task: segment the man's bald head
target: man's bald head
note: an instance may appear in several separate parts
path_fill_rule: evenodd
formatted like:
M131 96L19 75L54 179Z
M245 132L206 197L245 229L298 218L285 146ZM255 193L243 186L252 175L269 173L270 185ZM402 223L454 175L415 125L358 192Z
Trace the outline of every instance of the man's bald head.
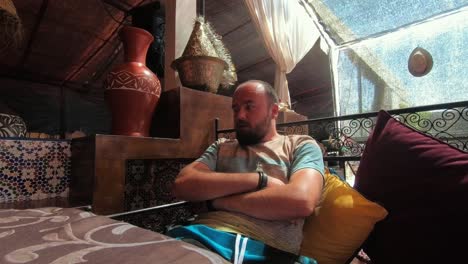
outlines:
M254 85L258 88L263 88L264 93L268 97L270 105L277 104L279 103L279 99L274 89L269 83L259 80L250 80L240 84L236 89L236 91L243 88L244 87Z

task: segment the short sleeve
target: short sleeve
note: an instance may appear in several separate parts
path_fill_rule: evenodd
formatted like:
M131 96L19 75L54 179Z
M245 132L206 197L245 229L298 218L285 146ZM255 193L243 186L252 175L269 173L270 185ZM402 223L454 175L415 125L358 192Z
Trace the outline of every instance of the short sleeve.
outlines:
M216 169L216 165L218 157L219 142L215 142L206 149L205 152L195 161L203 163L208 166L211 170L215 171Z
M314 169L318 171L324 176L324 165L322 152L319 146L314 142L305 142L299 145L294 152L294 156L291 168L291 173L290 175L294 174L298 170L306 168L310 168Z

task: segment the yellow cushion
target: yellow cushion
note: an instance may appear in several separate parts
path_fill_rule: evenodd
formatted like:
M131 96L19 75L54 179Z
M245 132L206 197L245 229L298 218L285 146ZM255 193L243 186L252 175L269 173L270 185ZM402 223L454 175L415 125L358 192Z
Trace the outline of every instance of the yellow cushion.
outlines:
M385 218L388 213L386 209L376 203L369 201L345 182L325 169L325 184L320 205L311 216L306 219L303 232L304 237L301 247L301 254L314 258L321 264L344 264L356 252L366 239L372 230L375 223Z

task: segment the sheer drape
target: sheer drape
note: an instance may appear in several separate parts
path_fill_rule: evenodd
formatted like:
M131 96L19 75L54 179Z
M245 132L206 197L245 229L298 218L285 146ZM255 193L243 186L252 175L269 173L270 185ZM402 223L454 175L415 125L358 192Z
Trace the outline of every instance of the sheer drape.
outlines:
M319 37L319 33L312 20L298 0L289 0L285 1L271 0L244 0L253 22L262 38L268 52L276 64L274 88L278 93L280 100L289 107L291 106L288 86L286 74L291 72L299 61L303 58L312 47Z

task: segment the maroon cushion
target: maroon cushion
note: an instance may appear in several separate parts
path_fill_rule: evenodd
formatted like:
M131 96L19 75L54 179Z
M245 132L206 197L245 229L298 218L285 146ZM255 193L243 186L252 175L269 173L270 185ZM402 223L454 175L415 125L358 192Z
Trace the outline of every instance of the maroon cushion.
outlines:
M468 238L468 154L439 140L419 132L408 127L396 120L385 111L380 111L375 128L367 142L356 177L355 188L369 199L383 205L389 212L387 218L377 224L365 246L365 251L375 263L455 263L448 260L468 261L466 248L462 250Z

